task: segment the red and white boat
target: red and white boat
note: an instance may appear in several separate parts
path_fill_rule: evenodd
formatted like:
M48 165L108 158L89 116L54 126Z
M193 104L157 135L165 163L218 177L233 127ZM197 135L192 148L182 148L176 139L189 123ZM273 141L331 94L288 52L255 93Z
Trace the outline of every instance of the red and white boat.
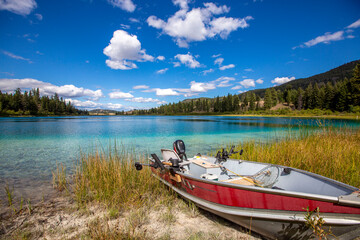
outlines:
M313 230L307 226L305 217L307 210L314 211L318 208L321 217L325 222L322 228L327 232L330 228L332 234L327 236L328 239L353 239L360 236L360 193L359 189L325 177L302 170L278 165L240 160L227 159L233 153L233 148L228 152L219 152L216 157L203 156L199 154L188 160L185 153L185 145L180 139L174 143L174 150L162 149L162 161L153 153L149 165L156 177L183 197L193 202L198 206L213 213L238 224L271 239L310 239L314 237ZM140 170L144 164L136 163L136 168Z

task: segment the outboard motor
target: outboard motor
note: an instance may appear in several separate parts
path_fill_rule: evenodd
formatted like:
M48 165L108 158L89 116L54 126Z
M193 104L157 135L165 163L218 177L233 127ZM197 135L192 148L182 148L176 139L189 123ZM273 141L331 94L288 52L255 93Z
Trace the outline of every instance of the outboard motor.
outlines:
M185 151L185 145L183 141L181 140L176 140L173 144L174 151L177 153L181 160L185 159L184 158L184 156L186 161L187 159L187 157Z

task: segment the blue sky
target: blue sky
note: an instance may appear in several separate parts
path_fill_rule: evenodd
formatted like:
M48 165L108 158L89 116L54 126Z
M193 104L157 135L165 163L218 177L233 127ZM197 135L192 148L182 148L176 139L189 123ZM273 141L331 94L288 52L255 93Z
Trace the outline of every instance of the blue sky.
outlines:
M177 102L186 98L213 97L239 93L258 88L265 88L323 72L348 62L360 59L360 0L336 1L290 1L250 0L224 1L172 0L151 1L129 0L65 0L59 1L37 0L0 0L0 91L10 92L19 87L23 90L39 87L42 94L52 95L56 92L79 108L93 109L97 108L121 110L156 107L164 103Z

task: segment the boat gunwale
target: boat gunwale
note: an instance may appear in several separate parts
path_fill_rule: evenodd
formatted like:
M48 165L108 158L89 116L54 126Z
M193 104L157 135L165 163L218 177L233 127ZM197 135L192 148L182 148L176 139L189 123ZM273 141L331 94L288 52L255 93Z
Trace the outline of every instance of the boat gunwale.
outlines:
M185 198L194 202L204 208L210 209L227 214L245 217L249 217L263 219L284 221L301 222L305 222L304 213L305 212L280 210L266 209L246 208L231 206L224 205L216 203L197 197L178 188L159 176L154 173L152 174L159 180ZM343 213L322 213L322 217L326 220L326 224L333 225L360 225L360 219L350 219L351 215L357 216L357 214L345 214L349 217L344 218L344 217L337 218L336 216ZM298 213L303 217L295 217Z
M284 196L303 198L313 200L317 200L329 202L334 203L341 205L349 205L339 201L341 196L348 196L346 195L339 195L338 197L320 194L307 193L276 189L268 188L264 188L253 186L242 185L205 179L188 174L177 171L176 173L184 177L194 180L206 183L211 184L227 187L252 191L265 193ZM283 168L289 168L295 171L328 181L331 183L344 187L354 192L360 189L352 186L318 174L299 169L276 164L257 162L239 159L228 159L228 161L236 161L247 162L255 164L262 164L275 166ZM359 203L353 205L360 206L360 200Z

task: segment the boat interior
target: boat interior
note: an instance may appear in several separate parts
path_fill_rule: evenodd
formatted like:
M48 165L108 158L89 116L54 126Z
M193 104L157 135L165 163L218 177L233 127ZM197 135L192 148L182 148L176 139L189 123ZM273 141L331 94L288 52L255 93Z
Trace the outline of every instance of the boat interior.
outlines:
M185 152L179 154L176 151L168 149L161 149L163 163L167 162L171 165L175 167L176 171L192 177L198 178L209 181L217 181L229 184L243 185L249 187L256 187L267 188L282 191L288 191L329 196L337 197L350 194L358 189L348 185L308 172L292 168L272 164L222 158L205 156L198 154L191 158L183 157ZM176 150L175 144L174 149Z

